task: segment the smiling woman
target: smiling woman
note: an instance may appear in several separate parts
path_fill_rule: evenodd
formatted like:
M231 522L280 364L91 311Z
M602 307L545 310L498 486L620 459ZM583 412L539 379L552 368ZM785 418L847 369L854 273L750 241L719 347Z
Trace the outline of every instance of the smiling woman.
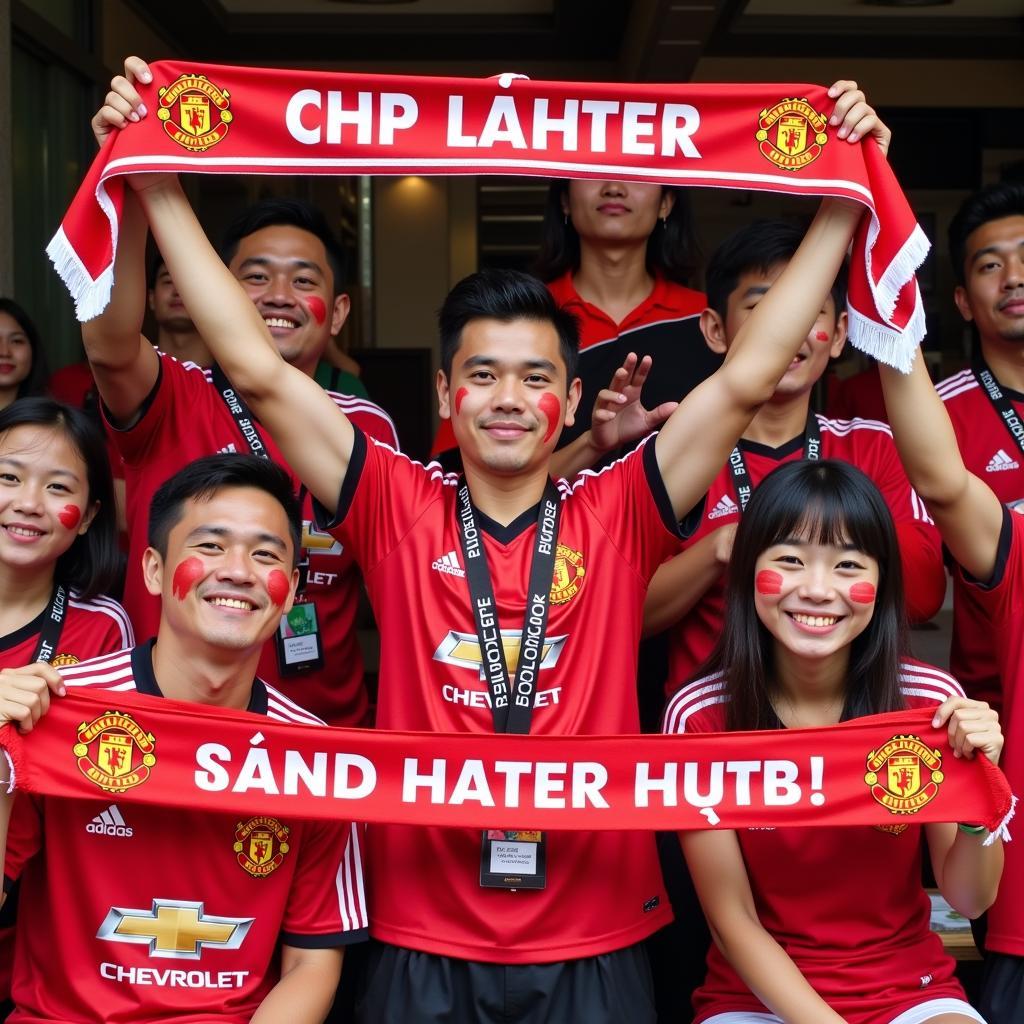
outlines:
M997 761L1003 745L997 717L987 706L966 699L951 676L907 658L900 562L895 527L881 494L865 475L848 463L826 460L788 463L767 476L753 494L736 534L729 571L724 629L708 664L668 705L664 731L681 733L826 726L861 716L909 708L931 708L936 725L946 724L953 755L972 757L978 751ZM681 844L716 942L709 952L707 980L693 996L696 1024L749 1024L801 1019L850 1024L899 1020L959 1022L980 1021L953 975L953 963L928 927L930 901L920 885L921 827L903 819L890 827L854 829L781 829L680 833ZM934 873L945 896L967 916L975 916L995 899L1003 852L948 823L924 826ZM872 915L863 915L863 893L872 893ZM804 910L807 892L815 893L813 915Z

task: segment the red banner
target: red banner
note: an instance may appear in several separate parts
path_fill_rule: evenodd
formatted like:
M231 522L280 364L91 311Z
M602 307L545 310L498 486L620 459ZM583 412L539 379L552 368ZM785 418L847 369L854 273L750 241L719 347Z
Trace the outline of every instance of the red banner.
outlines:
M50 711L28 736L4 726L0 741L14 760L16 788L66 798L123 800L224 812L427 825L489 827L512 819L525 828L569 830L622 830L736 828L756 826L866 825L893 826L936 821L980 822L995 831L1010 814L1012 799L1004 775L985 758L953 758L944 731L932 729L930 711L911 711L865 718L829 728L698 735L584 736L567 737L410 733L288 725L247 713L122 693L75 692L52 702Z
M544 82L509 74L487 79L434 78L255 69L165 61L152 64L153 84L138 87L151 115L113 135L88 173L47 252L75 298L79 319L96 317L109 301L125 174L149 171L266 174L489 174L637 180L672 184L762 190L809 196L842 196L863 203L868 211L853 245L849 290L851 340L864 350L906 370L924 331L924 314L914 272L930 247L885 160L871 139L855 146L838 139L827 121L833 105L824 87L802 84L754 85L672 85Z

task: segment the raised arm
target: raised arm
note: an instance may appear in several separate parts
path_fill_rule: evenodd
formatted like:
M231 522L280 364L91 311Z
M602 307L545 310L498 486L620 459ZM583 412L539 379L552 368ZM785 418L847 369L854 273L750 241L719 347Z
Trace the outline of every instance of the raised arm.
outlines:
M982 582L990 579L995 569L1004 510L998 498L982 480L970 473L963 461L949 416L928 375L923 358L918 357L908 375L880 364L880 375L889 420L898 451L912 485L926 505L954 559L970 574Z
M144 217L130 190L126 190L125 201L113 271L113 284L110 303L101 315L82 325L83 344L102 400L117 424L126 427L132 425L157 379L159 363L155 350L141 333L146 301L145 252L147 229ZM130 124L134 104L142 104L133 83L150 81L149 68L138 58L130 57L125 62L125 74L115 78L100 110L93 117L90 125L101 148L110 135Z

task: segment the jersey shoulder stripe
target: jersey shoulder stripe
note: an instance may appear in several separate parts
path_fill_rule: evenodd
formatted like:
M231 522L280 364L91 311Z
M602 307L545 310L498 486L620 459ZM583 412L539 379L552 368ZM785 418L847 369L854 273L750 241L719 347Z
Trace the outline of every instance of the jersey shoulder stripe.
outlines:
M318 717L304 709L275 688L264 682L267 695L267 716L281 721L301 724L322 725L326 724Z
M366 441L391 453L394 457L403 459L410 465L427 474L431 480L437 480L444 486L457 487L461 475L456 472L445 472L438 461L432 461L426 464L413 459L406 454L397 450L390 445L368 435L364 435Z
M133 647L121 651L87 660L73 665L61 667L59 671L67 687L100 687L116 689L123 689L126 683L131 687L135 687L131 659Z
M655 433L651 433L641 440L634 449L613 462L597 470L591 469L582 469L571 482L565 481L568 485L564 496L569 497L578 489L586 484L588 480L598 478L631 458L638 457L651 438L656 437Z
M357 396L351 396L338 392L327 390L327 393L341 410L347 414L363 414L375 416L385 422L390 430L393 437L397 440L397 430L393 421L387 412L381 407L370 400Z
M955 678L945 671L915 660L907 659L900 663L900 681L902 690L905 695L935 700L938 704L951 697L964 697L965 692Z
M889 425L881 421L858 417L850 419L831 419L818 415L819 424L824 431L837 436L847 436L858 431L873 431L892 437L892 432Z
M127 614L118 601L102 596L98 596L83 602L73 591L68 602L71 607L104 615L112 619L120 632L121 642L121 649L135 646L134 632Z
M722 672L716 672L692 681L677 692L669 702L664 715L662 732L667 733L685 733L685 723L693 713L713 704L726 702L728 698L725 692L725 682Z

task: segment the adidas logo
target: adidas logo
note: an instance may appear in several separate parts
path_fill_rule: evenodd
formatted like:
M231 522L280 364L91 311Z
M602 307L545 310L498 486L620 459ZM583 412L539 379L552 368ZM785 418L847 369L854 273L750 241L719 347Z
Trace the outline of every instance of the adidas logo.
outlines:
M237 453L236 445L232 442L223 447L218 450L218 454L228 454Z
M990 473L1011 470L1019 468L1019 463L1013 459L1001 448L991 458L986 468L986 472Z
M105 810L95 817L86 826L86 831L93 834L121 837L132 837L133 829L127 825L116 805L112 804Z
M724 495L708 514L707 518L711 520L723 517L734 513L738 511L738 507L735 501L728 495Z
M465 570L460 567L457 551L452 550L432 563L432 568L440 573L454 576L460 578L465 578Z

